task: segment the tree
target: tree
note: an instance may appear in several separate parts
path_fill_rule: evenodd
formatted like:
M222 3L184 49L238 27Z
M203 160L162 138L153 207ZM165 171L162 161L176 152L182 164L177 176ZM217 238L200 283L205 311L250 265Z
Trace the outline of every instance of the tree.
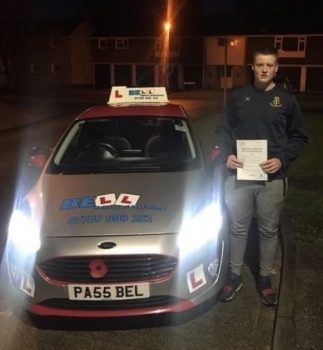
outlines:
M5 76L7 81L7 85L11 86L12 82L11 80L10 67L10 40L12 36L16 34L19 30L19 26L23 23L29 20L37 14L37 8L33 7L32 0L1 0L0 5L0 58L2 62L4 69Z

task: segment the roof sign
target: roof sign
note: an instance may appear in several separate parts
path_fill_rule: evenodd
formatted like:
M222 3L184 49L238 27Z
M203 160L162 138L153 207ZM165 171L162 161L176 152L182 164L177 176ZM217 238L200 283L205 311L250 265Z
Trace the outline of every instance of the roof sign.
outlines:
M165 87L156 87L134 88L128 88L125 86L113 86L110 95L109 99L108 104L121 104L138 103L142 104L143 103L167 103L169 102L167 94Z

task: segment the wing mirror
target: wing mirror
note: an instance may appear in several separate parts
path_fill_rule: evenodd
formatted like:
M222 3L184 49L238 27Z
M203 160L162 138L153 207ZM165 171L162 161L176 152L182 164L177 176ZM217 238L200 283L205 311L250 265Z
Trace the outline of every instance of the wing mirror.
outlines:
M221 153L221 149L220 151L219 147L215 146L217 147L212 148L209 156L210 160L213 161L217 160Z
M37 169L43 169L48 159L48 157L44 150L42 148L38 147L34 147L31 152L30 156L29 165L30 166Z
M223 158L223 154L219 146L215 145L211 150L208 156L208 158L210 169L213 172L221 172L224 170L225 166L225 161Z

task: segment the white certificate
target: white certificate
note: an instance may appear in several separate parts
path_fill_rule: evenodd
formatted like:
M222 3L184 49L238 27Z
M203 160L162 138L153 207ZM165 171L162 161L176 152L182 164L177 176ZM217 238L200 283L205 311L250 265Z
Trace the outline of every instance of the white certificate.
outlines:
M262 162L267 160L268 155L268 151L267 140L237 140L237 158L243 162L243 167L237 169L237 180L244 180L265 181L268 179L268 175L261 168L259 164Z

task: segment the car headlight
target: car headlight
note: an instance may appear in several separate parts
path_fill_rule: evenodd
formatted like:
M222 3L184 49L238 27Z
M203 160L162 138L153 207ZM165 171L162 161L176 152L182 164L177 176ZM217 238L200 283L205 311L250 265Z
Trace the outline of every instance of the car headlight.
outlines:
M219 232L222 225L222 215L219 203L214 202L207 206L198 213L192 217L184 219L183 225L179 234L177 243L180 251L180 255L188 255L196 251L202 247L208 244L217 243L218 237Z
M12 214L9 222L8 231L8 238L9 242L13 244L18 251L22 255L35 253L39 250L40 246L40 229L39 225L36 220L31 217L30 209L28 203L24 202L24 204L19 208L14 210Z

